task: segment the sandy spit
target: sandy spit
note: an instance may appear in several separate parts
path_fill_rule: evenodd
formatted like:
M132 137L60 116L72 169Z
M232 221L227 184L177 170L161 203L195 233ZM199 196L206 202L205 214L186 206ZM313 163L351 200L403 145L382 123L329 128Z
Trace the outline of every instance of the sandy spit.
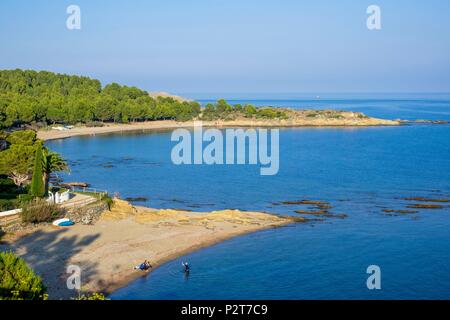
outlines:
M203 121L202 124L205 127L260 127L284 128L291 127L356 127L379 126L391 126L400 125L400 121L387 120L372 118L366 118L362 119L352 116L353 113L348 112L349 116L342 119L323 118L309 119L304 118L287 120L264 120L244 119L225 121L221 120L217 121ZM124 124L106 124L102 127L76 127L72 129L63 131L54 130L50 128L46 130L38 130L38 138L45 140L51 140L60 139L78 136L85 136L118 132L148 131L157 130L167 130L181 128L193 128L194 121L183 122L179 122L171 120L165 120L163 121L152 121Z

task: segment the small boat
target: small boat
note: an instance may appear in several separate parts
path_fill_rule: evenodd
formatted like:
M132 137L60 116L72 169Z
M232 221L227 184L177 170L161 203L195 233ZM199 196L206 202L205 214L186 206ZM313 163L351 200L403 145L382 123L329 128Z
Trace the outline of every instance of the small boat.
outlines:
M52 223L54 226L61 227L69 227L74 225L74 222L67 218L63 218L61 219L56 220Z

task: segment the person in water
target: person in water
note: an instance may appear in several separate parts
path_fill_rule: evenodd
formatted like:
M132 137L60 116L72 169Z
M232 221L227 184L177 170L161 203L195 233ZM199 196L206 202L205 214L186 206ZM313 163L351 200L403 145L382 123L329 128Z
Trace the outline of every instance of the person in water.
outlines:
M184 265L185 271L185 272L189 272L190 270L190 268L188 262L182 262L183 267Z
M138 270L146 271L150 269L151 268L152 268L151 264L146 260L144 262L139 265L134 267L135 270L140 269Z

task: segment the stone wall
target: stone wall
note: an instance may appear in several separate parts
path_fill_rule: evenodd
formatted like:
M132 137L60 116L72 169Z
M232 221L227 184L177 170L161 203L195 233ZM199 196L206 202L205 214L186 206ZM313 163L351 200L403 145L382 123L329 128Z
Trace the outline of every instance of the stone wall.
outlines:
M90 224L94 224L99 219L101 215L104 211L109 210L108 204L102 200L97 202L83 207L77 208L71 208L66 211L65 218L70 218L73 222L87 225Z
M75 208L65 209L65 214L64 212L63 217L71 219L75 223L88 225L93 224L98 220L103 212L109 210L108 204L103 201L99 201L92 204L79 208ZM50 225L52 223L42 223L37 225L24 223L21 222L20 215L16 215L13 220L5 221L5 220L0 223L0 232L13 233L20 231L31 231L42 226L46 225Z

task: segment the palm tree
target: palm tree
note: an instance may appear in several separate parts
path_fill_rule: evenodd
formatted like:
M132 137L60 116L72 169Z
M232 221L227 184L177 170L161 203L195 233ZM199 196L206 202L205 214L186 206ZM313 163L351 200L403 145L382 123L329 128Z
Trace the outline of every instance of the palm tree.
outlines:
M51 173L56 172L70 172L70 170L67 163L58 153L50 151L46 146L43 150L43 176L45 187L46 192L48 192L49 181Z

